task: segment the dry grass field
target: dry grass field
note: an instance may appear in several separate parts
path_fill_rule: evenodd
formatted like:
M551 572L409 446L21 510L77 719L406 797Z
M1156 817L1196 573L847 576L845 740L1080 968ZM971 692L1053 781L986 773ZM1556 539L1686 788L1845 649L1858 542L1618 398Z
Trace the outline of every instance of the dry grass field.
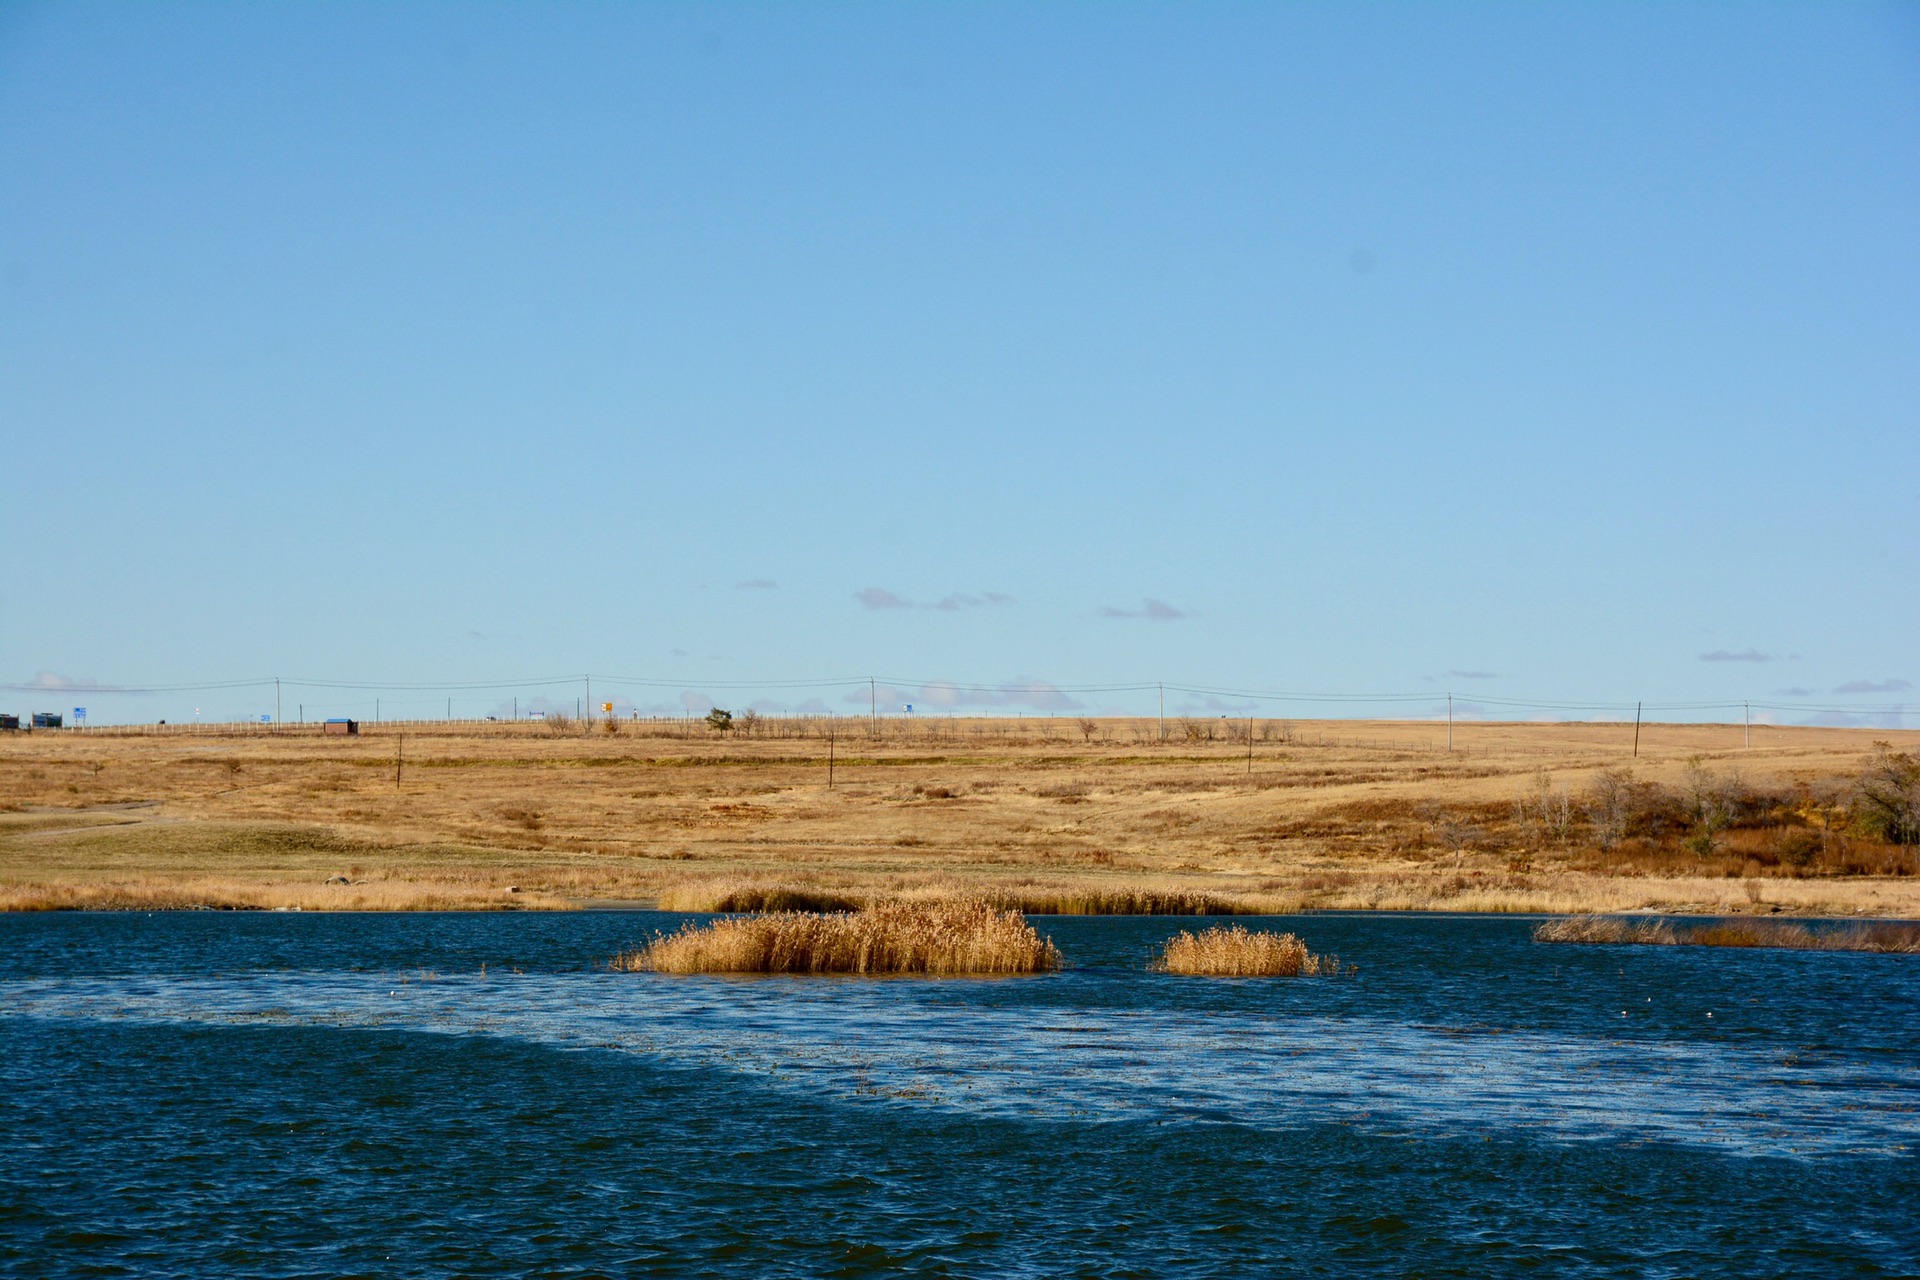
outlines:
M1754 727L1749 747L1739 726L1645 726L1635 760L1631 724L1459 724L1448 752L1445 726L1426 722L1173 721L1139 720L894 720L838 723L762 720L720 734L700 723L367 725L358 737L323 736L316 727L41 732L0 736L0 907L559 908L601 901L652 902L688 909L786 909L965 896L1032 911L1288 911L1310 908L1578 912L1663 911L1920 917L1920 851L1860 791L1863 776L1909 779L1898 762L1920 744L1915 732Z

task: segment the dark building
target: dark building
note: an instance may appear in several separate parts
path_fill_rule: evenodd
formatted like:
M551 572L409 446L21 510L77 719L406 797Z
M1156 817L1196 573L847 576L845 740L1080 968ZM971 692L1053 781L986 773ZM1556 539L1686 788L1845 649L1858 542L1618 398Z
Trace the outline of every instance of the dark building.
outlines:
M359 725L357 721L349 718L330 718L323 722L323 733L328 734L357 735L359 731Z

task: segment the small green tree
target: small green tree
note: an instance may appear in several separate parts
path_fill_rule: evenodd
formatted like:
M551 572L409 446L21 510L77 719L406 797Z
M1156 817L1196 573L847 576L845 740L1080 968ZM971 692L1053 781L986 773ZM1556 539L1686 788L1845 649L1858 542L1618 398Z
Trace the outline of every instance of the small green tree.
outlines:
M733 712L713 706L704 721L714 730L718 732L726 732L731 730L733 726Z

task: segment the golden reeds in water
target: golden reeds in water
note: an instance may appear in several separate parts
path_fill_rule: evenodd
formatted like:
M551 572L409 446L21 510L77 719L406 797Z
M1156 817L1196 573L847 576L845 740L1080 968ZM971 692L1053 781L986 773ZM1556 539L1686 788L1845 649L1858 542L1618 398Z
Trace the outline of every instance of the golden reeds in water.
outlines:
M713 973L901 975L1011 975L1052 971L1060 966L1059 952L1016 912L1002 912L983 902L947 901L922 903L887 903L842 915L789 911L687 924L674 934L658 936L651 944L613 959L612 969L684 974Z
M857 910L863 903L853 896L828 888L799 884L727 878L686 882L667 886L657 894L656 906L663 911L730 913L760 912L833 912Z
M984 901L998 908L1034 915L1217 915L1282 913L1300 906L1298 898L1271 894L1202 892L1170 885L1014 883L963 883L951 878L918 879L888 884L811 883L794 879L767 880L749 877L697 878L663 886L655 901L660 910L692 912L849 911L886 900L913 901L955 900Z
M1297 935L1254 931L1235 925L1210 927L1197 933L1184 931L1169 939L1155 968L1174 974L1218 976L1331 976L1339 973L1338 957L1313 955Z
M1536 942L1698 946L1920 954L1920 924L1902 923L1856 924L1818 929L1793 921L1752 920L1721 921L1678 927L1669 920L1630 920L1617 917L1586 915L1545 922L1533 931Z

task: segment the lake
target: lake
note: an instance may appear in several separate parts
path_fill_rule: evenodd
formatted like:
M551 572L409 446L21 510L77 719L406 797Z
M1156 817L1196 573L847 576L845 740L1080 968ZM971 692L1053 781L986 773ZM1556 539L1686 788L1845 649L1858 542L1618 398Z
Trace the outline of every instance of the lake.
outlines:
M200 913L0 916L0 1274L28 1276L685 1275L1210 1276L1214 1275L1889 1276L1920 1273L1920 957L1535 944L1529 919L1332 914L1245 923L1290 930L1359 969L1339 979L1199 980L1146 971L1157 945L1191 919L1034 917L1067 957L1064 973L993 981L674 977L606 972L607 958L686 918L659 913L310 915Z

